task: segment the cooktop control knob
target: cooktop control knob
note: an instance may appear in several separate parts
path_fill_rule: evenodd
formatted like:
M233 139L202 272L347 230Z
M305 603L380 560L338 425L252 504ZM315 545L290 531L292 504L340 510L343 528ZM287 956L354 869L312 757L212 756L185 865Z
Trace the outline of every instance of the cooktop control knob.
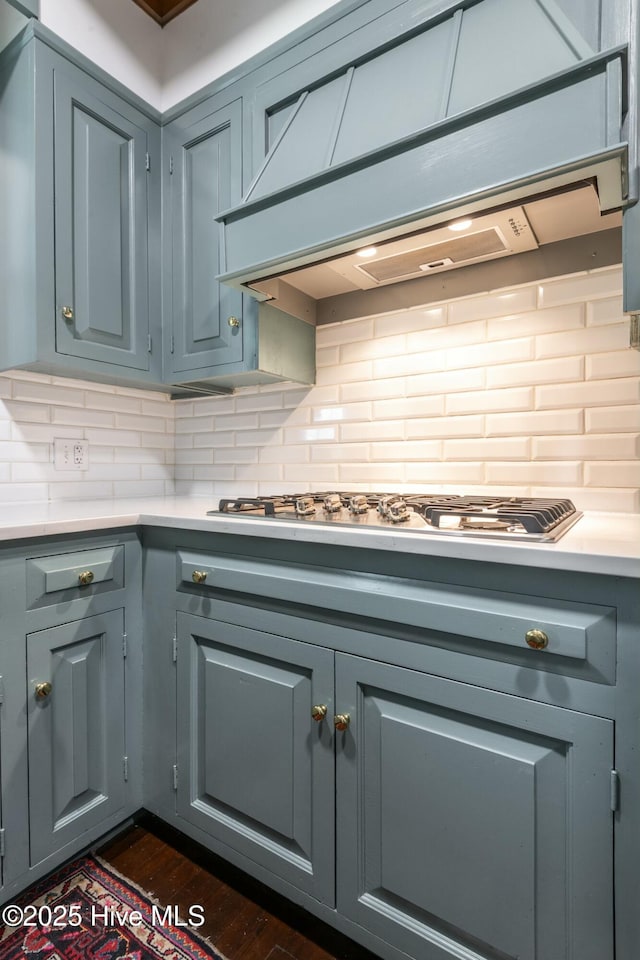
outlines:
M408 520L411 512L405 500L398 496L389 496L381 499L378 505L378 511L383 518L388 520L393 523L396 523Z
M351 496L349 500L349 512L354 515L360 515L368 513L369 504L366 496L362 494L356 494L358 495Z
M315 503L313 497L309 496L304 496L300 497L297 497L295 501L295 512L297 517L309 517L315 515Z
M326 513L330 514L334 514L338 512L342 509L342 502L339 494L335 493L324 495L323 502L323 508Z

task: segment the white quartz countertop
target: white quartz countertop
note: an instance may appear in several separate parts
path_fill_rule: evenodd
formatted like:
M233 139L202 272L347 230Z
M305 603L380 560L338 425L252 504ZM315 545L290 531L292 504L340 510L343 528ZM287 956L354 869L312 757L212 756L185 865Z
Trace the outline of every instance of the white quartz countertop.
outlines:
M28 538L96 531L140 525L258 537L386 550L411 554L500 563L640 578L640 515L616 513L587 513L556 543L523 542L441 535L428 531L420 532L375 528L370 529L245 517L207 516L206 511L218 505L205 498L175 498L128 499L38 503L16 503L0 505L0 538L5 542Z

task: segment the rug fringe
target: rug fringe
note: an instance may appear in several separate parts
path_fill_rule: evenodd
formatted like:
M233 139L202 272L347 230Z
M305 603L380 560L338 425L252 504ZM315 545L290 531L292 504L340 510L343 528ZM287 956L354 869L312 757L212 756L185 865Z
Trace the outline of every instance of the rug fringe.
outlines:
M163 902L152 892L144 889L144 888L117 869L111 864L95 853L91 853L87 856L96 861L99 866L107 872L112 874L136 890L142 896L146 898L153 904L160 907L164 906ZM216 945L209 937L205 936L196 928L189 924L184 928L195 938L217 953L220 960L228 960L227 956L222 954Z

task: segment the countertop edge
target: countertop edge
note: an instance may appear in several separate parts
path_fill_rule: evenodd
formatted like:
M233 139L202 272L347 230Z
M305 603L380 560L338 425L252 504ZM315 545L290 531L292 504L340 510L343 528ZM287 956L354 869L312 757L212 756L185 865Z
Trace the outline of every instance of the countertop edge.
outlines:
M178 502L171 508L165 501L157 506L148 502L119 510L116 504L101 509L99 502L85 507L86 516L49 516L0 526L3 545L21 540L60 536L142 526L199 532L214 532L219 534L356 548L477 562L487 562L640 579L640 549L631 551L627 540L625 549L615 550L615 540L594 541L589 549L589 535L578 536L575 527L556 543L509 542L442 536L399 531L355 529L348 527L307 526L285 521L268 524L262 519L206 516L206 503L197 502L198 516L188 515L196 506L194 502ZM611 513L610 518L623 519Z

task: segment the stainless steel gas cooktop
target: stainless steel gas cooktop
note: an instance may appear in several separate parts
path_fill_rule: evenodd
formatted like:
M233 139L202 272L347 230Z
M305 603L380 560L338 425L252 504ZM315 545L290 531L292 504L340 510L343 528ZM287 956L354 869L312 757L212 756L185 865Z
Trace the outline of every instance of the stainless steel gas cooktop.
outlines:
M569 499L515 498L426 494L362 493L328 491L220 500L218 510L211 510L209 514L338 525L343 525L471 537L482 537L553 542L559 539L582 515Z

